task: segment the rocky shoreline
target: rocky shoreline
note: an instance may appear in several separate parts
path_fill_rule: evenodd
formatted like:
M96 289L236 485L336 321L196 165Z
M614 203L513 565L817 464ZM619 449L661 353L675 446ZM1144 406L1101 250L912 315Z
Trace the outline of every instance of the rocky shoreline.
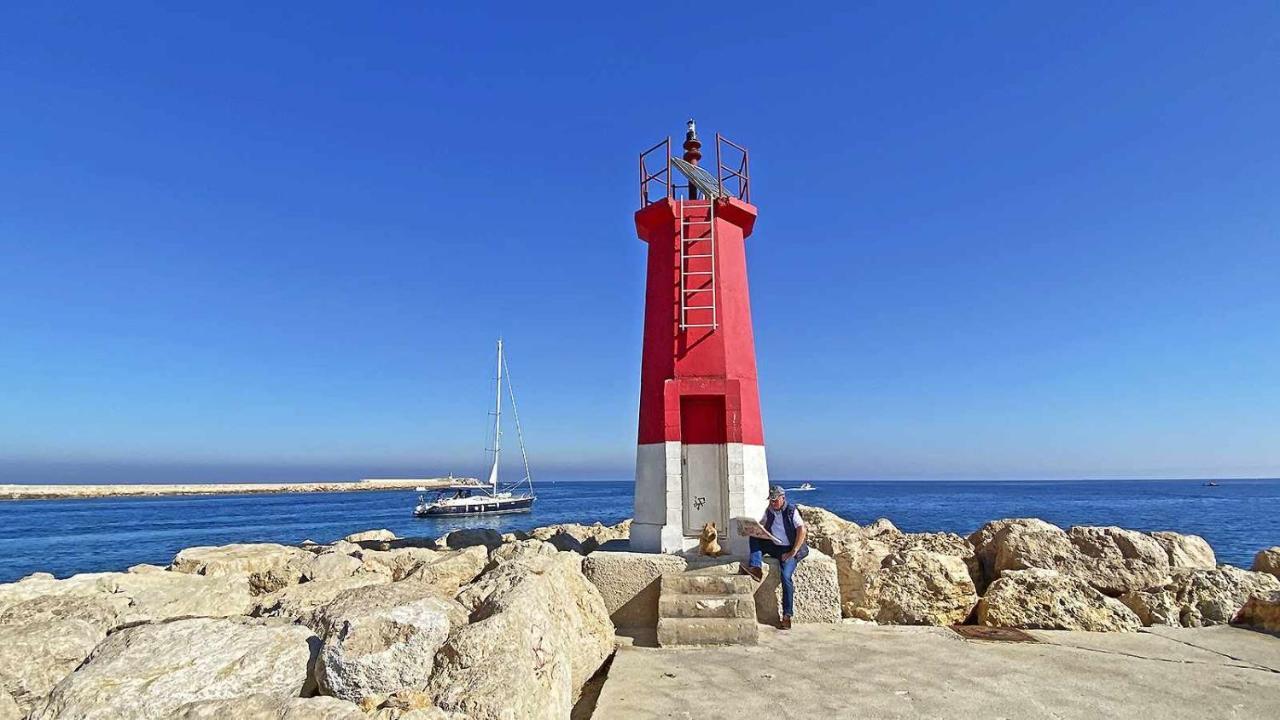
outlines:
M65 499L81 499L115 497L142 497L196 495L225 495L348 492L413 489L420 486L430 488L447 486L452 480L445 478L427 478L423 479L371 479L349 482L267 483L134 484L70 485L0 484L0 500Z
M84 574L62 579L40 573L0 587L0 720L89 720L99 718L238 718L244 720L472 720L571 717L580 695L614 652L617 635L651 633L658 619L661 577L716 562L733 571L726 561L628 552L629 520L614 526L561 525L505 535L490 529L458 530L439 538L398 538L386 530L361 532L329 545L244 544L183 549L167 567L140 565L125 572ZM1211 547L1197 536L1131 531L1113 527L1057 527L1033 518L990 521L968 538L949 533L902 533L886 519L861 527L820 508L802 507L814 550L798 571L796 623L969 624L1003 627L1125 632L1149 625L1199 626L1235 622L1280 631L1280 546L1260 551L1251 571L1217 564ZM756 618L763 623L777 618L777 581L772 575L754 591Z

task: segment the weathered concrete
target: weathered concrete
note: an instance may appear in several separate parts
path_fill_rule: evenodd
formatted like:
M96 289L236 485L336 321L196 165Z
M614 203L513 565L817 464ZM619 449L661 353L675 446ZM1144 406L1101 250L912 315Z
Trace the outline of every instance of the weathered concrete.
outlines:
M751 577L738 574L738 562L720 563L718 559L695 558L691 562L694 567L682 573L668 573L661 576L656 641L661 646L736 644L755 644L758 636L755 593L758 585Z
M835 561L815 548L811 548L808 556L798 564L793 579L795 589L793 622L798 623L835 623L841 620L841 596ZM759 622L777 626L780 621L781 607L781 580L778 561L772 558L765 558L764 577L755 592L757 617Z
M661 578L656 638L657 644L667 647L686 645L755 644L758 634L754 593L757 589L757 583L749 576L738 574L738 562L723 563L721 559L695 558L689 561L692 567L685 572L664 574Z
M964 640L946 628L839 624L798 626L790 632L761 628L760 645L686 649L624 647L616 654L593 717L617 719L695 718L705 720L752 717L789 718L1055 718L1142 717L1172 720L1218 717L1270 719L1280 716L1280 638L1239 628L1161 629L1159 633L1103 633L1032 631L1041 643L999 643Z
M613 552L598 551L590 554L583 560L582 571L587 578L600 592L614 625L622 632L637 628L653 629L658 621L659 579L664 573L679 573L686 569L686 559L680 556L651 553Z
M693 568L684 573L664 574L661 581L661 591L685 594L732 594L739 593L752 594L756 588L755 582L749 576L736 573L737 563L730 565Z
M663 617L658 620L656 635L658 645L665 647L731 645L755 645L758 641L759 627L754 617L745 618L723 617Z

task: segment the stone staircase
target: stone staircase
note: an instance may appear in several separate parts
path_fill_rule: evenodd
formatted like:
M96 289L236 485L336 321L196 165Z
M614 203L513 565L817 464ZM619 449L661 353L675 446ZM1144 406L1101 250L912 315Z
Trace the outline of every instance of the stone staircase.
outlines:
M736 563L687 570L679 573L669 573L661 575L657 629L657 641L660 646L754 644L759 640L754 594L757 585L750 576L736 574Z

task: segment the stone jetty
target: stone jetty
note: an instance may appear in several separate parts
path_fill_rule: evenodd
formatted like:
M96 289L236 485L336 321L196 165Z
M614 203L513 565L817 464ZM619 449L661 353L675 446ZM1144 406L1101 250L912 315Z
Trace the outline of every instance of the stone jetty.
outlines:
M113 497L138 497L194 495L257 494L356 492L383 490L402 490L420 487L433 488L446 486L458 479L440 478L418 479L368 479L351 482L266 483L134 484L83 485L57 484L42 485L34 484L0 484L0 500L61 499L79 499Z
M62 579L39 573L0 587L0 720L90 720L100 718L237 718L243 720L488 720L589 717L618 645L751 644L777 618L779 590L774 566L759 584L735 573L735 560L629 552L630 520L613 526L568 524L504 534L490 528L458 530L438 538L399 538L385 530L361 531L329 545L242 544L184 549L165 567L140 565L123 572L84 574ZM796 627L837 640L849 625L984 626L1007 628L1122 633L1237 623L1280 632L1279 547L1261 551L1253 571L1219 564L1202 538L1174 533L1141 533L1114 527L1058 527L1033 518L990 521L972 535L900 532L888 519L861 526L817 507L802 507L813 549L797 574ZM858 698L847 699L855 715Z

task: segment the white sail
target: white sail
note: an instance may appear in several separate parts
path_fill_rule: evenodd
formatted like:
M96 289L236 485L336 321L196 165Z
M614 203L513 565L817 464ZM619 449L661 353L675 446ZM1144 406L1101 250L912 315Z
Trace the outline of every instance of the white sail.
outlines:
M501 419L503 360L503 344L501 338L497 342L497 365L494 438L494 455L489 482L492 487L492 493L497 493L501 443Z

